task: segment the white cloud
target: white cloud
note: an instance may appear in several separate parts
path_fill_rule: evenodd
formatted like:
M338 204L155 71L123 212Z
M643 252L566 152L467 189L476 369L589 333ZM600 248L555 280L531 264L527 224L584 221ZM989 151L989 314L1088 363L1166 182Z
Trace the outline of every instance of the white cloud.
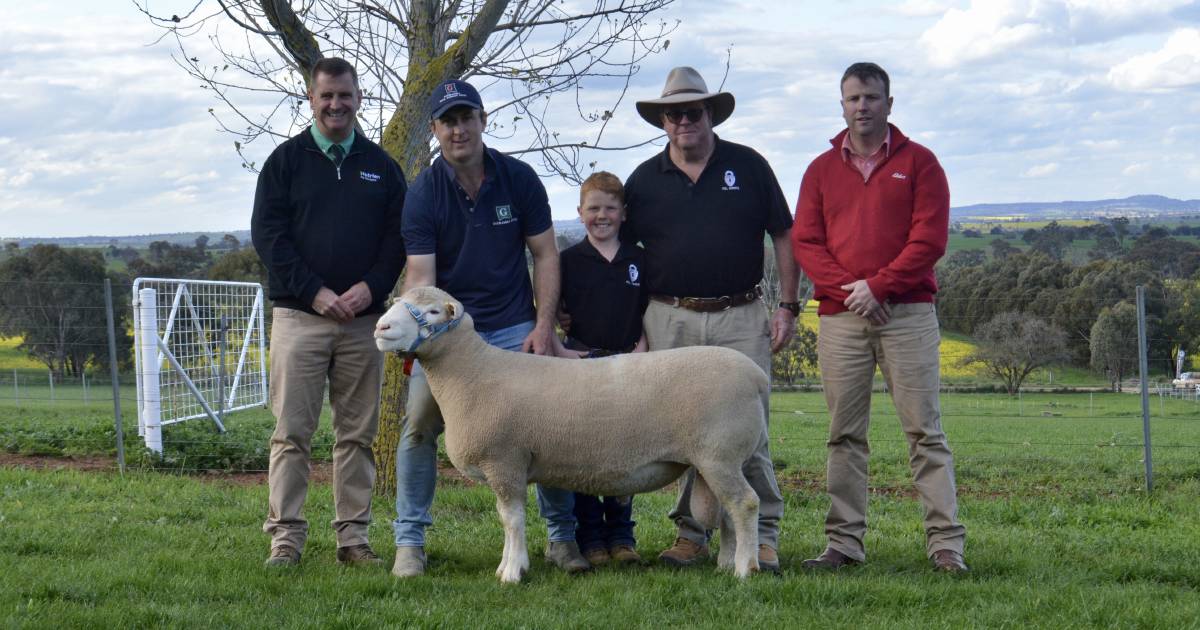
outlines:
M1089 150L1094 151L1111 151L1117 149L1121 146L1121 142L1115 139L1101 140L1091 140L1085 139L1079 143Z
M1035 166L1030 168L1022 174L1022 177L1029 178L1042 178L1053 174L1058 171L1060 165L1056 162L1053 162Z
M1035 44L1046 44L1070 54L1072 46L1109 41L1174 25L1187 24L1186 18L1174 14L1182 9L1195 8L1196 0L972 0L967 9L948 9L939 21L923 33L920 42L935 65L949 67L985 59L993 59L1005 53L1025 53Z
M1139 175L1144 173L1149 169L1149 165L1145 163L1136 163L1128 166L1122 170L1122 175L1129 177Z
M951 9L932 27L921 36L920 42L935 65L946 67L991 57L1047 36L1053 31L1042 15L1043 10L1051 8L1051 3L1031 2L1027 0L973 0L967 9Z
M1188 28L1174 31L1160 50L1135 56L1112 68L1108 74L1108 81L1118 89L1128 91L1161 91L1200 84L1200 29Z
M929 17L943 14L954 5L950 2L935 0L907 0L895 8L887 9L891 12L906 17Z

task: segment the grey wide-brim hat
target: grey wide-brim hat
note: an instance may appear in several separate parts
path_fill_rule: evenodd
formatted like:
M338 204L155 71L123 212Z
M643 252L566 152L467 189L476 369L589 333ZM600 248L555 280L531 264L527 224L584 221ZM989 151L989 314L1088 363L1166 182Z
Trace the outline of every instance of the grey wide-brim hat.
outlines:
M727 92L710 93L705 82L699 73L691 67L684 66L674 68L669 73L660 98L636 102L636 109L643 119L655 127L664 128L661 113L664 105L701 101L710 101L712 108L712 126L716 126L727 120L734 110L735 100L732 94Z

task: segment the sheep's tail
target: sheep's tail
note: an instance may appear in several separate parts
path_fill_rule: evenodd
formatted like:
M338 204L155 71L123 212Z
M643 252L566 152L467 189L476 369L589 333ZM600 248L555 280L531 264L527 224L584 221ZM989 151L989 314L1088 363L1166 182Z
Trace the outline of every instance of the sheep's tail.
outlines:
M721 523L721 504L706 482L703 476L696 470L695 478L691 493L690 504L692 516L707 530L717 529Z

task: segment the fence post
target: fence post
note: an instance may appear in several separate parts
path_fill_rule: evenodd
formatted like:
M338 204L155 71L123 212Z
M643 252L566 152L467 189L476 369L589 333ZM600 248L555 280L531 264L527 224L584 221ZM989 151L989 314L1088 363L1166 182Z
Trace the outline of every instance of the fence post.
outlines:
M1146 328L1144 287L1140 285L1136 288L1137 321L1138 327L1138 350L1142 411L1144 442L1144 455L1146 488L1148 493L1153 491L1153 472L1151 448L1151 435L1149 405L1148 382L1147 333Z
M86 370L81 369L80 373L82 382L83 394L83 400L85 404L89 404L90 400L89 399L88 383L87 382Z
M144 440L147 448L159 454L163 453L161 426L161 398L159 376L161 361L159 355L157 331L157 292L153 289L143 289L139 291L138 302L139 315L137 335L137 347L140 354L143 386L142 391L143 398L142 405L141 425L144 429Z
M120 405L120 398L118 374L118 368L115 337L114 314L110 279L106 278L104 283L105 291L105 302L107 326L108 349L110 368L110 377L112 385L117 454L119 470L123 476L125 470L125 456L123 438L123 423Z
M54 381L53 375L53 371L49 369L48 374L48 381L49 385L50 401L53 402L55 401Z

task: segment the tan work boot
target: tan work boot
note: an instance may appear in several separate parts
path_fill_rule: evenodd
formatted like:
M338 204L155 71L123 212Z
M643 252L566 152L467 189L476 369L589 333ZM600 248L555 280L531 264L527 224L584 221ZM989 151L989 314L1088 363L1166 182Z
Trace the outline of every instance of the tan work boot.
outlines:
M777 552L775 549L765 544L760 544L758 551L758 562L760 571L775 573L780 573L780 565Z
M688 567L707 559L709 555L709 546L695 543L684 537L678 537L672 546L659 555L659 560L665 564L675 567Z
M625 545L618 545L609 549L608 554L614 563L621 564L641 564L643 560L633 547Z
M384 562L371 548L368 544L361 544L350 546L337 548L336 555L336 561L341 564L356 565L378 565Z
M594 567L603 565L608 563L611 559L609 552L603 548L596 548L587 552L584 556L588 563Z
M272 548L270 553L264 564L267 567L281 567L294 566L300 564L301 555L300 551L288 545L279 545Z
M393 568L392 567L391 572L394 576L402 578L419 576L424 574L427 562L423 547L397 547Z
M570 574L584 573L592 568L588 561L582 556L575 541L561 541L559 542L550 542L545 553L545 559Z

